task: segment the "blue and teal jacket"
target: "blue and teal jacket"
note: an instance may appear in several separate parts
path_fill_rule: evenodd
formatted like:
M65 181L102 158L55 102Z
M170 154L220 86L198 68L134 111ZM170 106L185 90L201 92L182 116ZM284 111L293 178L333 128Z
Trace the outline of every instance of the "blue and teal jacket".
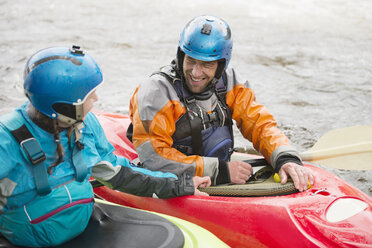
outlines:
M54 168L53 173L47 176L52 191L46 195L39 195L35 185L35 180L32 170L32 165L17 142L9 131L9 127L0 124L0 233L16 245L33 246L50 246L57 245L66 241L81 233L85 228L90 218L93 202L93 190L88 180L91 175L108 187L136 195L149 196L155 194L161 198L167 198L194 193L192 178L185 174L179 178L171 173L155 172L133 166L128 159L113 154L114 148L108 141L101 126L94 114L90 112L85 119L80 141L85 146L80 151L87 170L84 180L77 181L76 176L73 157L76 153L76 144L73 139L69 141L66 129L60 133L60 140L65 152L62 162ZM26 111L28 102L15 111L19 114L14 115L23 122L39 144L46 157L44 163L47 168L55 162L57 145L53 134L49 133L38 126L31 120ZM2 116L0 120L10 117Z

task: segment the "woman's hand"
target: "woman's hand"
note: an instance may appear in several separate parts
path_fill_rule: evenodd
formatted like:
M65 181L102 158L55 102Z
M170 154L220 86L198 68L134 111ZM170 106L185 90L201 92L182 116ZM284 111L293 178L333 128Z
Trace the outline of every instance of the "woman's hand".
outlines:
M197 189L200 187L209 187L211 184L211 180L209 176L203 177L195 176L194 178L193 176L193 181L195 190L194 195L199 196L208 196L208 194L204 192L202 192Z

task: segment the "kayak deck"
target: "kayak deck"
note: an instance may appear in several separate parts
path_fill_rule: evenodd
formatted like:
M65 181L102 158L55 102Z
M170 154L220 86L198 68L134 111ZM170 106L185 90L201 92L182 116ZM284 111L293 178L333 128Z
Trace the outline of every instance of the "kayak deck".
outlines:
M330 173L311 165L304 165L311 169L317 179L312 188L306 191L283 196L243 197L209 196L186 196L169 199L161 199L146 197L139 197L108 189L107 187L99 187L94 189L95 193L106 200L122 205L158 212L177 217L194 223L210 231L231 247L341 247L372 247L372 201L369 197ZM365 207L354 214L343 218L336 222L330 221L327 216L332 205L343 199L353 199L365 203ZM348 210L343 208L343 212Z

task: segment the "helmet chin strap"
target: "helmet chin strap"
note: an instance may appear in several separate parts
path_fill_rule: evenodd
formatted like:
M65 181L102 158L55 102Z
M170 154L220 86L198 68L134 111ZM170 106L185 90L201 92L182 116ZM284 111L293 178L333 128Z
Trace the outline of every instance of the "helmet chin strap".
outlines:
M64 126L66 125L67 127L72 126L74 130L76 139L75 140L75 141L79 141L82 135L82 129L84 128L83 119L84 119L84 115L83 104L78 104L80 105L74 105L76 113L76 119L73 118L62 114L60 113L58 113L57 119L62 125L60 126Z

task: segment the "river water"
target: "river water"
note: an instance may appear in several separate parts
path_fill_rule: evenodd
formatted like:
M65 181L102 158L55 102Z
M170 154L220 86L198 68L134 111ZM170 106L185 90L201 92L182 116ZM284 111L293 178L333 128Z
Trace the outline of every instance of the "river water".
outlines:
M277 119L279 126L289 137L293 145L301 151L307 150L324 134L332 129L358 125L372 125L372 0L266 0L171 0L135 0L89 0L84 1L60 0L0 0L0 114L6 114L26 100L22 92L22 75L24 65L28 57L38 50L50 46L69 46L73 44L82 46L97 60L103 70L105 83L99 90L100 101L95 107L100 110L128 113L129 99L137 84L161 66L169 63L175 55L179 34L186 23L196 15L209 14L220 16L230 24L234 41L233 57L231 63L244 78L248 79L257 96L257 100L268 107ZM372 196L372 171L361 172L332 170L338 175ZM249 143L239 136L236 142L238 146L250 147Z

